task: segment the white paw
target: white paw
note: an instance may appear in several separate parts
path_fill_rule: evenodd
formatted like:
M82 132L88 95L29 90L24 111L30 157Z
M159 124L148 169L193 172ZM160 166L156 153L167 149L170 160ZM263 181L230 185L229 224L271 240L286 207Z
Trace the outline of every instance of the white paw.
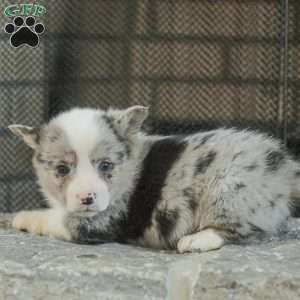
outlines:
M13 227L19 230L24 230L38 235L42 234L42 225L39 221L37 217L37 213L33 211L20 211L14 218L12 224Z
M221 248L224 244L224 240L215 230L211 229L207 229L191 235L184 236L178 241L177 248L178 252L180 253L196 251L204 252Z
M71 240L70 234L63 224L65 212L60 210L48 209L50 210L38 211L24 211L17 213L12 223L13 227L19 230L24 230L36 235L45 235L56 238L67 240Z
M185 236L180 239L177 244L177 249L179 253L191 252L192 250L191 246L193 238L192 235L187 235L189 236Z

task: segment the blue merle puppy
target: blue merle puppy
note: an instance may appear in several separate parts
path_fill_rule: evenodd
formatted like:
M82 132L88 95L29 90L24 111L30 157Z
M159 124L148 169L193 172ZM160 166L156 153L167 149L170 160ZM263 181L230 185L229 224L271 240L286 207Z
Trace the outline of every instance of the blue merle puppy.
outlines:
M226 243L241 242L253 236L276 233L282 227L289 216L296 216L298 209L296 183L300 176L300 165L287 154L280 142L266 135L247 130L221 129L185 136L148 136L141 131L142 124L148 114L148 109L141 106L135 106L124 110L115 110L75 109L61 114L39 129L21 125L10 125L11 131L22 138L34 151L33 163L41 189L51 208L44 210L18 212L13 222L15 228L37 234L50 236L70 241L89 243L104 241L109 242L132 243L160 249L176 249L181 253L193 251L207 251L220 248Z

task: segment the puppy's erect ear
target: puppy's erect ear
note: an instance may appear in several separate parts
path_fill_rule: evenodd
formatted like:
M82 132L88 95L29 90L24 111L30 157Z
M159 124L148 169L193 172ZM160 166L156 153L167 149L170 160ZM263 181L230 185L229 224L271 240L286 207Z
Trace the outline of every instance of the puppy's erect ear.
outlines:
M127 124L126 129L127 134L134 134L140 131L142 125L149 113L149 109L148 107L140 106L133 106L127 109L126 109L124 113L123 120L125 119L125 124Z
M133 106L125 110L112 110L108 112L111 113L112 120L114 124L114 125L120 134L125 137L129 137L139 132L144 121L147 118L149 109L148 107L140 106Z
M40 129L38 128L31 127L22 125L14 124L7 127L11 130L11 132L18 136L22 138L25 143L29 146L34 149L36 149L39 143L40 133Z

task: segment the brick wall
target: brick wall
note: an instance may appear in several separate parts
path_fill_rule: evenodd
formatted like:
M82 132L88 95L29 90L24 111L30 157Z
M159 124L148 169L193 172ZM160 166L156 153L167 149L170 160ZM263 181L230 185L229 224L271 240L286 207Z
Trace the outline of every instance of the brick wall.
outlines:
M145 16L143 26L139 26L133 43L132 76L138 80L141 77L147 78L155 91L156 99L152 105L157 118L166 120L195 121L208 123L229 124L236 121L264 122L269 121L273 127L278 121L279 84L281 51L280 44L280 36L282 29L282 6L278 1L145 1L139 3L138 14ZM180 109L175 111L171 109L174 104ZM157 6L153 8L154 2Z
M282 67L283 46L284 1L269 0L257 1L228 0L224 1L156 1L150 0L122 1L92 1L87 5L75 6L63 4L65 8L77 10L78 22L61 22L49 21L49 28L55 41L55 33L65 30L65 36L73 35L75 40L67 41L64 50L66 61L64 85L52 106L54 114L62 109L79 104L104 107L111 106L124 107L138 103L151 106L153 119L157 122L170 122L227 125L243 123L264 127L268 122L268 127L275 129L282 125L281 113ZM295 11L300 4L295 1L290 1L290 10ZM72 65L72 61L75 66L66 71L68 65ZM300 72L294 69L292 77ZM294 26L293 20L290 25L290 31Z
M199 128L239 124L270 129L275 133L282 134L282 125L286 125L286 131L291 142L300 135L300 1L289 0L288 49L287 63L288 77L285 86L284 34L285 0L203 0L199 1L183 0L94 0L86 1L70 0L66 1L40 0L47 8L47 14L40 21L44 22L46 30L41 39L39 47L35 49L26 48L14 49L10 47L7 35L1 30L0 38L0 211L14 210L38 205L40 199L30 165L31 152L18 140L10 135L4 127L12 123L22 123L35 126L62 110L75 106L88 106L105 108L109 106L122 107L138 104L151 105L151 118L148 123L155 132L166 132L193 131ZM0 27L10 20L0 15ZM8 0L4 0L3 7L12 3Z

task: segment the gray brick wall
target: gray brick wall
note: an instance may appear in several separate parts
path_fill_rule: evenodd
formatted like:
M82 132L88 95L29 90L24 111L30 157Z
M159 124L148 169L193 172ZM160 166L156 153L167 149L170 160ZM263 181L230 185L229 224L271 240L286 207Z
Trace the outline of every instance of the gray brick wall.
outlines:
M229 124L233 121L242 119L254 123L269 121L271 126L278 126L278 103L280 99L279 84L281 73L280 67L282 54L281 41L281 35L283 22L282 3L274 1L139 1L136 34L137 41L133 44L131 74L134 78L147 77L152 85L156 101L151 100L152 109L158 119L168 121L178 121L187 122L192 121L208 122L217 121L222 124ZM174 105L179 108L175 110L169 109Z
M289 138L300 138L300 1L289 0L288 81L284 87L284 1L270 0L248 0L201 1L179 0L166 1L150 0L94 0L86 1L70 0L66 1L40 0L48 9L46 16L41 19L47 28L41 39L40 46L35 49L26 48L14 49L10 47L7 36L2 30L0 39L0 210L14 210L42 205L42 199L38 193L31 167L31 151L9 134L5 127L13 122L36 126L62 110L75 106L88 106L105 108L112 106L121 108L136 104L151 105L151 117L148 124L156 132L192 131L204 127L239 124L270 128L276 133L281 134L280 126L286 124ZM8 20L1 13L0 20L1 29ZM3 5L12 4L10 0L3 0ZM286 114L281 111L286 107Z

